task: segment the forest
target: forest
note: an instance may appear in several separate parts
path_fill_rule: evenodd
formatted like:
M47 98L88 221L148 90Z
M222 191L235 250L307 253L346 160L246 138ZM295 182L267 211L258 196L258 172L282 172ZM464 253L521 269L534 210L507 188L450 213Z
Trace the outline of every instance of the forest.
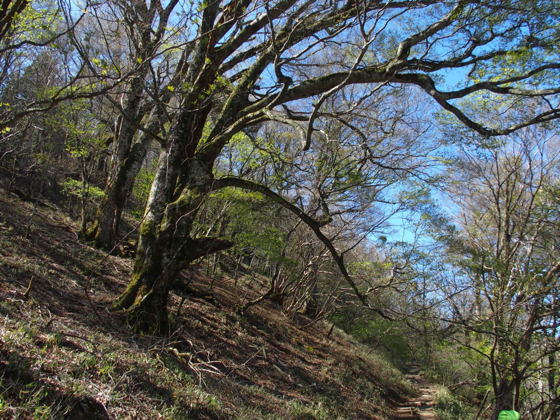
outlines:
M92 346L119 331L130 345L162 350L160 362L178 382L186 374L175 366L184 363L203 389L207 375L224 373L224 362L211 362L192 348L212 345L180 334L221 336L200 320L220 316L224 325L248 328L253 318L271 316L283 326L267 327L275 340L301 341L301 350L318 357L318 345L297 335L324 328L325 339L348 339L365 352L377 351L397 370L413 362L433 384L441 385L439 419L497 420L503 410L518 410L522 419L552 420L560 417L560 140L558 135L560 112L560 10L552 0L4 0L0 5L0 217L0 311L3 321L0 358L0 418L391 418L388 410L352 416L331 401L329 410L300 414L277 412L276 417L209 408L153 414L126 414L93 403L54 397L56 387L22 385L17 346L28 340L38 351L87 336L69 331L54 334L57 299L72 301L91 322L113 327L81 341L79 346ZM390 399L411 392L403 382L380 393ZM228 373L230 379L261 358L260 351ZM109 368L97 366L99 376L116 376L117 355ZM124 373L110 388L118 391L131 376ZM59 401L42 414L42 401ZM268 361L266 339L261 337L263 360ZM36 320L45 330L26 331ZM15 406L26 401L30 407L18 411Z

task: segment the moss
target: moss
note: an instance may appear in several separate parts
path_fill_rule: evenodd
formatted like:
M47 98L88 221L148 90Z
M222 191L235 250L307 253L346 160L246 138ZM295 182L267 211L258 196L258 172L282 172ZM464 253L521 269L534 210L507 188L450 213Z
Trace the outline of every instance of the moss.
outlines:
M99 227L99 222L97 218L96 218L94 222L92 227L87 231L84 237L85 241L90 244L90 245L95 246L95 240L98 233Z
M192 189L185 189L181 194L177 200L167 205L161 224L163 230L175 226L177 219L183 215L190 214L192 218L196 212L193 210L199 207L201 199L201 195L198 188Z
M147 219L145 219L142 223L140 227L139 232L141 237L146 236L155 236L155 234L157 227L157 223L151 220Z
M98 233L97 233L100 228L100 220L103 216L104 212L104 209L107 204L108 200L108 196L105 190L101 197L98 207L96 211L95 219L92 227L86 235L86 240L93 241L96 237Z
M127 309L131 307L135 302L139 293L141 280L144 274L144 271L133 274L130 282L125 290L117 299L112 308L115 310Z
M167 297L167 292L154 287L157 283L161 267L157 264L147 264L138 259L129 284L126 289L119 297L113 306L114 309L123 309L127 310L127 316L129 325L135 333L144 334L152 334L165 335L168 331L168 316L166 307Z
M148 334L167 335L169 331L169 324L166 304L167 300L166 296L152 289L145 293L148 289L144 285L138 291L135 302L128 310L128 324L136 334Z
M144 301L148 301L153 293L153 290L149 289L147 286L143 285L138 288L138 289L136 293L134 302L133 306L139 305Z

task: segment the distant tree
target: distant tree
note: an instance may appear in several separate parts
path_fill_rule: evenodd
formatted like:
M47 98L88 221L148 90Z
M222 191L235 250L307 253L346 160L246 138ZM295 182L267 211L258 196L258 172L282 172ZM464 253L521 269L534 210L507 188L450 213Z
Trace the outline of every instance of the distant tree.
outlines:
M192 230L197 214L210 192L220 188L237 187L260 192L298 216L326 246L346 281L360 299L366 302L365 291L358 288L345 267L343 257L321 229L332 220L326 213L318 220L311 217L289 197L284 197L264 185L236 177L216 177L216 163L227 144L239 132L255 129L267 121L282 122L300 132L302 151L312 149L321 122L334 118L346 122L345 115L359 106L366 113L372 93L399 85L421 90L466 126L485 136L508 134L525 126L558 118L556 70L560 67L554 42L547 42L548 35L556 39L557 10L547 1L528 1L471 2L409 1L402 2L354 1L315 2L290 0L270 1L234 0L195 4L184 11L189 20L184 51L184 67L174 67L181 75L181 83L169 86L176 94L176 101L168 105L175 110L164 135L158 137L162 150L140 232L135 264L130 283L114 305L128 312L129 321L136 331L167 333L168 323L166 310L169 288L178 271L195 259L231 246L230 241L215 237L192 237ZM507 127L487 126L471 117L467 109L461 109L457 99L484 92L489 101L509 103L533 100L535 112L528 119ZM445 71L459 69L469 75L463 87L446 91L446 84L437 82ZM354 88L354 99L334 110L326 110L325 105L334 93L344 94ZM366 134L363 138L364 153L375 160L376 152ZM360 126L348 126L359 135Z
M454 163L449 191L456 206L455 216L452 220L457 229L453 234L440 237L447 244L449 275L453 274L453 282L447 281L441 291L448 295L446 321L463 331L454 337L461 345L479 354L487 363L495 403L492 419L496 420L500 411L510 409L527 412L536 419L556 419L559 412L558 364L554 356L560 349L558 334L560 310L558 303L560 288L560 254L558 250L558 234L560 227L558 208L558 184L560 148L556 135L537 129L527 129L500 141L496 141L484 148L465 147Z
M100 117L95 112L103 108L93 106L89 100L83 99L64 103L58 106L55 112L50 112L45 126L58 131L64 137L61 139L70 158L64 161L69 167L72 161L76 161L80 180L70 177L64 180L63 186L68 195L75 196L80 199L80 207L81 219L80 236L85 237L88 219L88 208L92 197L99 198L101 190L95 186L95 174L100 160L106 149L105 139L107 135L105 125L100 121Z
M103 27L103 20L89 17L98 14L98 10L103 9L108 2L86 3L80 7L71 2L58 2L54 0L35 0L30 2L25 2L26 7L12 18L7 31L0 41L0 90L4 96L4 90L17 91L17 84L24 81L27 68L33 65L37 57L47 55L54 57L58 70L55 80L48 79L49 89L41 89L41 95L21 96L12 97L12 103L4 99L0 107L0 132L4 137L12 135L25 125L28 118L50 111L59 104L67 101L93 98L112 91L129 78L136 68L126 73L121 71L115 78L114 68L119 66L114 62L109 65L97 57L105 52L103 47L93 42L91 36L95 31L95 27ZM104 69L97 71L96 63ZM108 40L101 35L101 39Z

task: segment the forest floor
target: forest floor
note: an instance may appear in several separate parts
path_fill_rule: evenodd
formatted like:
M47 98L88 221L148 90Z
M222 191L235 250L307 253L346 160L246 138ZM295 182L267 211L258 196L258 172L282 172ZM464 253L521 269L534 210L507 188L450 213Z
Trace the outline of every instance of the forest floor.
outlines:
M272 302L263 302L240 315L236 309L245 302L258 296L266 287L264 278L245 270L235 281L227 275L212 279L206 275L203 266L182 274L199 293L192 295L172 294L169 305L173 334L166 338L134 335L126 326L124 312L111 312L111 305L127 283L134 260L105 254L77 240L77 223L52 203L21 199L0 188L0 418L7 419L370 419L376 420L402 418L396 411L420 392L388 360L372 349L361 345L336 328L329 334L330 325L301 315L288 318Z

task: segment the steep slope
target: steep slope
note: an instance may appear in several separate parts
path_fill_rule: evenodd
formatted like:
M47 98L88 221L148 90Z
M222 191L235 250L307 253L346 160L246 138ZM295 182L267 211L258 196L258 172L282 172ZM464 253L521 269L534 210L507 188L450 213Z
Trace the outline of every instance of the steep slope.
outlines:
M247 299L254 298L264 285L258 277L249 273L236 284L227 277L212 280L195 268L185 275L200 292L173 296L169 306L175 333L169 338L136 336L126 328L123 313L109 311L114 299L125 286L133 260L106 255L80 242L72 231L77 226L52 204L23 201L0 190L0 418L139 419L392 419L398 403L411 396L415 390L392 365L370 349L362 347L337 330L328 337L326 325L301 316L289 320L274 305L267 303L252 308L242 317L235 309Z

